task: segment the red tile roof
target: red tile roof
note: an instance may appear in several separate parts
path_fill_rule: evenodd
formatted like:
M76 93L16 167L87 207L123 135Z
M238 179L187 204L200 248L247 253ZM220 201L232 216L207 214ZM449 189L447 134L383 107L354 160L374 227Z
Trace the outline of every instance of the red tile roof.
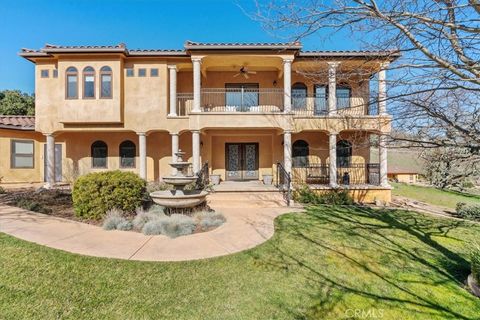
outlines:
M186 41L184 45L184 49L135 49L129 50L124 43L113 45L108 45L66 46L47 44L39 50L23 48L19 54L27 59L37 57L48 57L56 53L112 53L123 54L126 56L189 56L189 51L198 50L295 50L299 58L316 57L331 57L376 58L383 57L381 58L395 59L400 56L399 50L367 51L354 50L350 51L302 51L302 44L299 42L257 43L222 43L224 42L212 43Z
M32 132L35 128L35 117L33 116L10 116L0 115L0 128L10 129L23 130L32 130Z

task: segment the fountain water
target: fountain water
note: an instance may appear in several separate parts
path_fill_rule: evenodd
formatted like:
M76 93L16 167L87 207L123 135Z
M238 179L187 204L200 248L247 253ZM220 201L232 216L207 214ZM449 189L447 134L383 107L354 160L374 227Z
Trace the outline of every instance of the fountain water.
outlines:
M163 181L174 186L174 189L170 190L152 192L150 195L154 202L162 206L169 208L192 208L204 202L208 193L208 192L200 190L184 190L185 186L193 182L198 178L194 175L187 175L186 171L190 163L183 160L185 153L179 150L179 152L175 153L177 160L169 164L178 171L173 175L163 177Z

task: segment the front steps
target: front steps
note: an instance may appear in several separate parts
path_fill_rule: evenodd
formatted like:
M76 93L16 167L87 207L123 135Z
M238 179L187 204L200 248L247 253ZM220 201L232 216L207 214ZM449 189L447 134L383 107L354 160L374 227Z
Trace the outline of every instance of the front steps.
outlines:
M275 191L219 191L210 193L207 197L207 205L214 207L237 208L257 208L286 207L287 205L282 193L277 190Z

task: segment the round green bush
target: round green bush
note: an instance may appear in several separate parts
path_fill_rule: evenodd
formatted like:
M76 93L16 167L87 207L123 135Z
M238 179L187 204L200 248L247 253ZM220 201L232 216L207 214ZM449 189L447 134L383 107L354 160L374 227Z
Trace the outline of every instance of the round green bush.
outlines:
M79 177L74 185L72 195L75 212L79 218L98 220L103 218L108 210L115 209L119 209L125 212L134 212L136 208L141 205L146 185L145 181L133 172L111 171L92 173Z

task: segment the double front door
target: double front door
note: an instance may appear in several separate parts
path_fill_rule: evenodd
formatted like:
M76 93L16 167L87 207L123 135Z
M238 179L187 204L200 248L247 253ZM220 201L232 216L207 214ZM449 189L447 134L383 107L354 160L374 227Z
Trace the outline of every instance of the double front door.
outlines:
M225 147L226 161L226 180L258 180L259 176L258 170L259 166L258 147L258 143L226 143Z

